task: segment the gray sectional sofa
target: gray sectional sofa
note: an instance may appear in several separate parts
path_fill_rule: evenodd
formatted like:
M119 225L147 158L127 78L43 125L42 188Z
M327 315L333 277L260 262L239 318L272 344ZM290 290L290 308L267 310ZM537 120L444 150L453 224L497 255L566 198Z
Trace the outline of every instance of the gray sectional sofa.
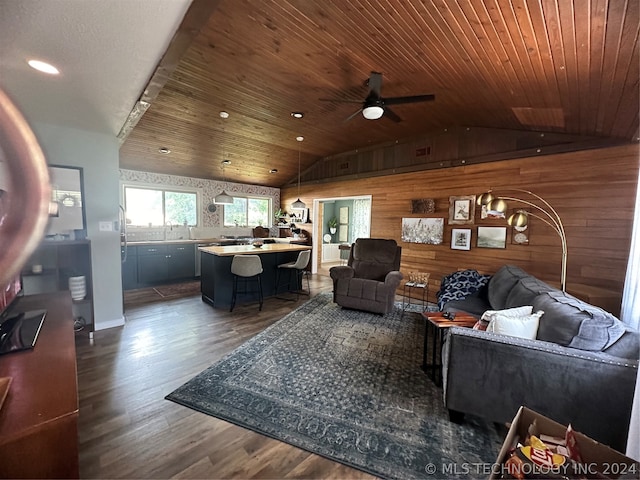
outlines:
M528 305L545 313L540 317L536 339L521 338L461 327L451 327L443 349L443 377L444 401L453 419L462 420L464 413L476 415L495 422L507 422L513 419L518 408L523 405L562 424L571 424L577 430L602 443L624 452L626 443L640 354L640 332L630 329L611 314L552 287L512 265L505 265L490 278L478 275L478 281L474 284L473 276L466 275L464 282L448 281L450 289L462 285L467 297L439 291L439 296L444 300L440 307L447 311L465 311L480 316L484 310L499 310Z

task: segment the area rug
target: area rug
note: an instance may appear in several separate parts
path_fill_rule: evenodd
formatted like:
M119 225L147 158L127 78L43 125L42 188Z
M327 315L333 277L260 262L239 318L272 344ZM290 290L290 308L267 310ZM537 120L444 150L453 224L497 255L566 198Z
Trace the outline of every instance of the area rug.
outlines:
M385 316L343 309L332 302L330 293L313 298L165 397L195 410L214 416L380 477L389 479L486 477L503 440L491 424L471 417L462 424L451 423L443 405L442 390L434 385L421 369L424 325L419 313L403 312L398 308Z
M154 288L154 291L163 298L167 299L170 298L178 298L188 296L201 295L201 284L199 280L175 284L163 285Z

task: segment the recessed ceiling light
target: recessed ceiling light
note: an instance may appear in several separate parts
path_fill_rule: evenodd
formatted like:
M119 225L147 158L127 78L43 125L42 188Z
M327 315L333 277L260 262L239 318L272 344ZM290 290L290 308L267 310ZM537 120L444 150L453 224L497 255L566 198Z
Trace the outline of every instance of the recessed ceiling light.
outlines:
M228 118L229 117L229 113L225 111L221 111L219 114L220 117L224 119Z
M269 173L274 174L278 172L278 170L276 169L271 169L269 172Z
M52 65L48 63L41 61L31 59L33 60L28 60L28 65L37 70L47 74L56 75L60 73L58 69Z
M172 151L169 148L165 147L162 147L158 149L161 154L168 154Z
M291 115L293 117L299 119L303 118L304 114L301 112L292 112Z
M297 136L296 139L298 142L302 142L304 139L304 137L302 136Z

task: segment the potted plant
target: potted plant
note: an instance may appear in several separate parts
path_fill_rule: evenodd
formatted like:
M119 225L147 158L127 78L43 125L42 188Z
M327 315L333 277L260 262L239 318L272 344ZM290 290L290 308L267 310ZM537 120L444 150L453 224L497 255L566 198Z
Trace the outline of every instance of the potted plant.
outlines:
M329 229L331 234L335 234L337 230L338 221L336 217L335 216L331 218L330 218L328 222Z
M275 222L276 224L280 224L287 223L285 218L287 214L287 212L282 210L283 209L279 208L274 212L274 216Z

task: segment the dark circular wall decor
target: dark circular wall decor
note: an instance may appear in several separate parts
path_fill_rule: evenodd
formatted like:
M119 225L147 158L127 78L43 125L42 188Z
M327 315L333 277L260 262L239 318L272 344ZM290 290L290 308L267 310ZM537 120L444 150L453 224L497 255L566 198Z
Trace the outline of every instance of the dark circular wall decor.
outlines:
M213 213L215 213L217 209L217 207L214 203L210 203L207 207L208 212Z

